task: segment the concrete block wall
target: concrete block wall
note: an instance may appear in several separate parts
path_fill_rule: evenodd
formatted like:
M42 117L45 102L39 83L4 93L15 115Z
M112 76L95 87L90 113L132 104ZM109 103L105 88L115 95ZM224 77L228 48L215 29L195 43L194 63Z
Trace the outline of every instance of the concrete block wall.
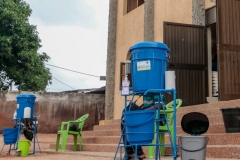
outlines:
M66 93L40 93L31 93L36 95L35 116L37 116L39 121L38 132L41 133L57 133L60 127L62 121L66 121L78 119L80 117L84 114L88 113L90 115L86 121L83 130L92 130L94 125L98 125L100 120L104 120L105 114L104 112L105 108L105 95L100 94ZM16 97L21 93L29 93L31 92L8 92L10 93L1 94L0 101L0 133L2 133L2 128L11 128L15 126L15 121L12 121L13 115L16 108Z

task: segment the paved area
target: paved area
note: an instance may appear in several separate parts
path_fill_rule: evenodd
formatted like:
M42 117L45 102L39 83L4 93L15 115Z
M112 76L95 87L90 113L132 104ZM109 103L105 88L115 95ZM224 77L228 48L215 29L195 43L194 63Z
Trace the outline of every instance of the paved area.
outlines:
M32 155L30 155L26 157L16 157L9 155L4 154L0 156L0 160L2 158L5 160L13 160L21 158L22 159L41 160L71 160L75 159L84 160L112 160L114 159L114 155L113 153L103 152L89 152L85 151L79 152L70 151L60 152L56 152L53 150L43 150L42 153L40 153L38 152ZM174 158L168 157L160 157L162 158L158 160L171 160ZM219 160L219 159L212 158L208 158L205 160ZM220 159L220 160L237 160L235 159ZM181 160L180 156L177 160ZM118 155L117 160L119 160L119 156ZM148 160L154 160L152 159L145 159Z
M7 160L23 159L36 160L75 160L73 159L82 160L113 160L114 158L115 153L103 152L97 152L77 151L67 151L63 152L59 151L60 152L55 152L55 150L49 148L50 143L55 143L56 137L56 135L52 134L38 134L38 138L40 143L40 147L42 152L40 154L38 146L36 146L36 153L28 156L26 157L18 157L6 154L9 148L9 145L5 145L2 153L0 156L0 160L2 159ZM3 143L3 138L1 134L0 136L0 149L2 149ZM168 157L162 157L162 158L158 160L171 160L174 158ZM220 159L209 158L205 159L208 160L218 160ZM221 159L219 160L237 160L235 159ZM116 159L119 160L119 154ZM15 153L11 150L11 154ZM180 156L177 160L181 160ZM32 143L31 147L33 146L33 144ZM147 159L145 160L149 160L151 159ZM30 147L30 150L31 152L31 148Z

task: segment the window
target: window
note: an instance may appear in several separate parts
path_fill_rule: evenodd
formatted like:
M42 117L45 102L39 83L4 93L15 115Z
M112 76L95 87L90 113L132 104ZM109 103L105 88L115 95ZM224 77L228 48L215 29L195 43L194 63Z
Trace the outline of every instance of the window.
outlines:
M127 13L128 13L141 5L144 4L144 0L127 0Z

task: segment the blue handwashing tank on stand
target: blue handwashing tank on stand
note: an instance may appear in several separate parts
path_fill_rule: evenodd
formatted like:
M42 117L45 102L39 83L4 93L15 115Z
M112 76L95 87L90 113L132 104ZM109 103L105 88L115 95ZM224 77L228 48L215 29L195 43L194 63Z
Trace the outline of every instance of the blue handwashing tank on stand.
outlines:
M169 55L170 50L166 44L158 42L140 42L135 44L130 48L131 58L131 64L132 82L132 86L133 92L143 92L150 89L165 89L165 71L167 70L167 66Z
M27 117L23 117L27 115L28 118L33 118L35 107L35 102L36 96L33 94L19 94L17 97L17 117L18 119L25 118ZM26 112L30 112L31 113L26 113Z

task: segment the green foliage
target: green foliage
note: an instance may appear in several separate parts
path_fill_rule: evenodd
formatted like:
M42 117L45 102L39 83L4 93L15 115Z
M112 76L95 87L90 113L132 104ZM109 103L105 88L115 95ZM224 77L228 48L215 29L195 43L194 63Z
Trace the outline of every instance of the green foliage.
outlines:
M40 43L41 41L39 37L35 26L29 24L28 18L31 14L31 10L28 4L22 0L0 0L0 73L1 77L0 82L0 90L6 90L14 82L19 90L32 91L43 91L50 82L51 84L51 74L48 68L45 67L44 62L46 62L51 58L45 53L37 53L38 49L41 47Z

